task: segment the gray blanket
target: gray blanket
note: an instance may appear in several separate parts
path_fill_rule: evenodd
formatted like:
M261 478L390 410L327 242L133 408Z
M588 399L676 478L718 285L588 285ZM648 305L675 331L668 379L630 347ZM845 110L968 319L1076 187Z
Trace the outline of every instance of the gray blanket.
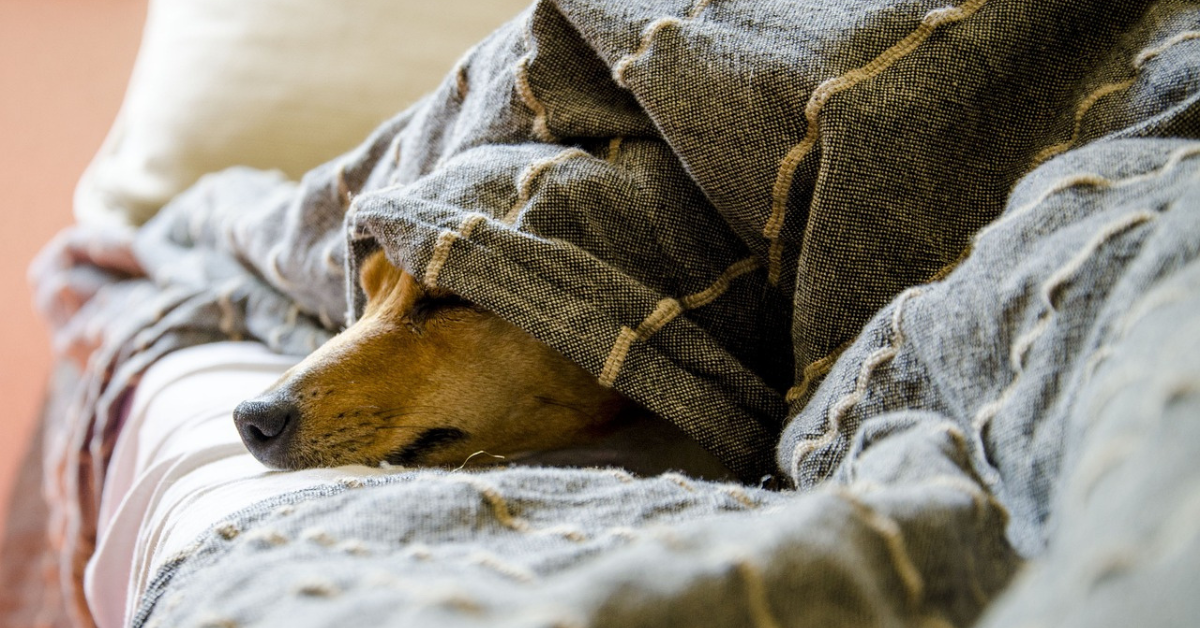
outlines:
M294 183L240 169L209 177L128 238L147 279L107 273L79 318L118 321L100 341L67 443L102 461L114 425L111 409L145 364L172 348L218 338L254 337L282 351L304 353L361 311L363 297L351 278L363 256L379 248L424 282L454 291L517 324L690 434L755 487L768 475L790 490L772 491L670 476L641 479L609 470L510 469L478 474L413 470L365 487L331 486L259 505L205 538L160 574L142 603L139 625L729 625L968 625L991 606L994 625L1177 625L1200 612L1187 588L1197 569L1197 406L1200 219L1196 101L1200 75L1200 9L1186 2L763 2L544 0L471 51L436 92L377 131L361 148ZM66 239L75 261L45 274L95 278L97 254L76 254L101 236L79 231ZM1034 564L1005 601L991 603L1027 559ZM62 346L72 346L81 326L64 324ZM128 294L147 294L152 305L130 307ZM64 491L86 502L87 485Z

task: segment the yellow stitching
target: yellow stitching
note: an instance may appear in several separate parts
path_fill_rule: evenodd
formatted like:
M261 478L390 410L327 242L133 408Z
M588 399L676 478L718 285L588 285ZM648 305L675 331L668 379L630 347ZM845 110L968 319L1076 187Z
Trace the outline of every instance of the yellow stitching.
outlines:
M606 360L600 379L602 385L611 387L620 371L634 342L639 340L644 341L684 311L682 304L674 299L667 298L659 301L654 311L640 324L636 330L632 330L627 327L622 327L617 339Z
M1032 201L1015 209L980 229L973 238L975 243L999 226L1008 222L1034 209L1053 195L1078 186L1090 186L1100 189L1104 189L1113 185L1113 181L1100 175L1092 173L1074 173L1060 180L1044 190Z
M566 160L578 157L591 157L589 153L578 148L569 148L551 157L533 162L523 170L517 181L517 187L518 197L509 211L502 219L505 224L514 224L520 212L529 201L532 195L532 187L534 183L547 169Z
M759 568L747 558L738 558L735 563L736 569L744 584L748 605L748 611L756 628L780 628L781 624L775 618L770 608L767 583Z
M215 532L225 540L232 540L240 534L239 528L233 522L222 522L214 528Z
M624 79L624 73L629 65L648 51L656 34L663 28L670 25L678 26L683 23L678 17L669 16L650 22L643 31L638 48L630 54L623 56L613 67L613 79L621 88L629 88Z
M326 247L323 256L323 260L328 271L332 273L341 273L344 271L344 267L342 263L336 259L337 252L336 243L332 243Z
M525 568L505 562L493 554L478 550L472 554L471 559L475 563L492 569L497 572L514 580L525 583L530 582L536 579L536 575L532 572Z
M494 488L483 483L470 480L458 480L461 482L477 490L491 509L498 522L505 527L518 532L530 532L530 527L528 523L513 516L503 496Z
M924 594L924 583L923 578L908 552L901 528L895 520L881 513L858 499L846 490L838 490L834 493L851 506L855 514L863 524L882 538L897 574L905 588L910 606L916 608Z
M250 531L244 535L245 539L256 543L262 546L281 546L288 543L289 539L277 530L263 528Z
M285 332L295 330L296 325L300 312L298 305L291 305L286 314L284 324L273 328L268 339L270 345L278 347L282 345L282 339ZM310 345L312 340L310 337Z
M699 16L711 2L713 0L700 0L688 11L687 17L689 20L693 20L699 17Z
M1133 63L1135 68L1140 69L1145 63L1161 54L1171 47L1182 42L1195 39L1200 39L1200 31L1184 31L1173 36L1158 46L1144 50L1136 57Z
M1070 140L1047 147L1034 156L1034 165L1039 164L1052 157L1066 151L1078 141L1081 134L1083 119L1092 106L1103 97L1118 91L1123 91L1133 86L1136 81L1136 76L1127 80L1108 84L1100 87L1082 100L1075 114L1073 131ZM1200 31L1186 31L1177 34L1156 47L1145 49L1136 56L1132 63L1135 74L1140 72L1144 64L1156 57L1178 43L1200 38Z
M623 137L618 136L610 139L606 156L606 161L615 164L620 153L619 152L624 139Z
M460 238L469 238L475 227L486 220L484 215L477 213L468 213L460 224L457 232L449 230L443 230L439 235L429 262L426 267L425 276L423 282L426 287L433 288L437 286L438 277L449 256L450 250L454 241Z
M637 335L634 330L623 326L618 334L617 338L606 360L599 378L601 385L612 388L623 364L626 356Z
M985 4L986 0L969 0L960 6L936 9L927 13L915 30L864 66L854 69L840 76L827 79L814 90L805 108L806 133L802 141L788 151L781 162L772 190L772 202L771 213L763 229L763 237L769 241L769 252L768 281L773 285L777 283L781 272L782 254L782 243L779 238L784 224L787 200L796 170L803 159L817 143L819 136L817 118L825 102L834 95L880 74L896 62L912 52L940 26L969 18Z
M542 535L557 536L576 543L581 543L587 540L588 538L585 532L568 524L561 524L536 530L536 534Z
M1094 173L1074 173L1056 182L1039 194L1035 200L1006 213L977 232L973 240L977 243L983 237L998 227L1033 209L1053 195L1079 185L1088 185L1101 189L1129 186L1164 176L1173 170L1187 158L1200 154L1200 143L1192 143L1172 153L1164 164L1157 169L1123 179L1113 180Z
M635 478L625 470L613 468L609 468L604 470L606 474L611 476L623 483L631 483Z
M792 456L793 469L799 468L801 459L813 452L834 442L838 435L842 419L865 397L870 377L876 368L892 360L899 352L905 338L901 325L903 313L909 299L920 295L922 291L918 286L904 291L897 299L891 322L892 337L890 344L875 351L863 362L857 377L854 390L844 396L830 408L827 418L827 430L817 438L807 439L797 444Z
M340 594L341 590L335 583L324 580L310 580L299 585L295 591L298 595L309 597L318 597L327 598L334 597Z
M1144 210L1126 216L1111 223L1089 241L1081 252L1066 265L1054 273L1045 283L1041 292L1041 296L1045 305L1052 310L1057 309L1053 302L1057 292L1069 282L1091 255L1095 253L1097 249L1110 239L1132 228L1157 218L1157 214L1150 211Z
M398 133L394 139L393 162L394 167L398 169L401 165L402 155L403 135Z
M279 264L279 258L283 251L283 245L281 244L272 248L268 254L266 269L269 279L274 281L280 290L291 292L295 290L295 285L290 281L284 277L282 270Z
M762 504L753 500L743 489L735 486L723 487L723 492L724 492L745 507L751 509L759 508Z
M754 258L746 258L731 265L707 288L699 292L676 299L661 299L654 310L636 329L622 327L606 360L600 378L601 385L611 387L620 371L634 341L644 341L687 310L699 308L712 302L729 289L733 280L760 268L761 264Z
M1066 151L1079 140L1082 130L1083 120L1090 108L1103 97L1115 92L1127 89L1134 84L1135 78L1120 82L1108 84L1097 89L1082 100L1075 113L1073 130L1069 140L1049 146L1038 153L1033 160L1034 165L1039 164L1054 156Z
M971 422L973 429L981 440L984 428L991 422L1014 393L1021 380L1028 351L1049 327L1057 308L1054 302L1055 294L1105 242L1127 230L1156 218L1157 214L1146 210L1124 216L1106 226L1085 245L1082 250L1056 271L1044 282L1039 292L1045 308L1034 326L1015 340L1009 355L1010 366L1015 376L996 399L982 406Z
M344 208L350 204L352 200L352 194L348 184L345 178L345 173L346 163L343 162L338 165L335 176L336 182L336 196L335 200Z
M312 542L325 547L331 547L337 543L337 539L323 529L315 528L309 528L301 532L301 539Z
M707 288L701 292L683 297L679 300L685 309L689 310L701 307L710 303L727 291L734 280L761 267L761 262L757 258L751 257L736 262L728 268Z
M613 67L612 74L614 80L621 88L629 88L624 79L624 74L628 66L637 59L647 53L657 33L665 27L671 25L678 26L682 25L684 20L691 21L697 19L704 10L710 4L712 0L699 0L689 10L684 19L668 16L652 21L643 30L638 47L631 53L620 58Z
M467 70L467 66L464 59L458 66L456 70L456 88L457 96L460 101L465 99L469 91L469 79Z
M689 492L695 492L695 488L688 480L688 479L679 473L673 472L667 472L669 473L664 473L660 476L661 478L672 482Z
M524 40L527 53L518 61L515 74L516 88L526 105L534 115L532 131L535 137L543 142L552 143L557 141L556 136L548 128L548 112L545 106L536 96L529 82L528 71L528 66L534 55L532 33L532 19L525 28Z
M242 281L236 278L226 283L219 293L217 300L221 315L218 325L219 329L224 335L232 340L239 341L243 339L242 335L236 328L237 313L232 302L232 294L242 287Z
M841 355L850 346L852 340L843 344L827 355L805 366L802 372L801 381L788 390L785 399L789 403L793 403L804 397L817 378L822 377L828 373Z

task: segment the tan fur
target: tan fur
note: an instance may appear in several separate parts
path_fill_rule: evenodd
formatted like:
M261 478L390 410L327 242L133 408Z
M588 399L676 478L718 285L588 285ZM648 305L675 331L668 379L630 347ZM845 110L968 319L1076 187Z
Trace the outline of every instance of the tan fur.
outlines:
M575 445L597 437L623 406L622 396L596 382L596 378L533 337L495 315L423 288L410 274L394 267L380 251L366 260L359 277L369 300L362 318L290 370L259 399L284 400L294 405L297 422L284 454L263 461L284 469L357 463L375 465L412 446L421 435L434 428L460 430L465 436L412 455L404 463L454 466L492 462L496 458L471 455L479 451L503 456Z

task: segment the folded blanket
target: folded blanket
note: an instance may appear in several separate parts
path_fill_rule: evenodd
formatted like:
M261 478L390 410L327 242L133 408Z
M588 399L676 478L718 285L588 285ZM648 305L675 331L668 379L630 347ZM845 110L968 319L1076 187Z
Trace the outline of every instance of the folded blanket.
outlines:
M751 591L745 611L766 626L772 610L796 624L839 617L970 622L1014 571L1018 557L1042 553L1062 483L1088 443L1085 414L1122 335L1118 314L1155 303L1158 283L1183 272L1194 256L1189 194L1193 146L1162 138L1195 136L1198 13L1185 2L892 2L858 3L544 0L475 48L434 94L381 128L359 149L292 184L268 174L235 169L202 181L115 250L134 250L147 277L104 283L73 320L119 322L88 343L87 325L64 325L61 345L100 345L87 367L91 377L54 447L64 472L53 494L78 509L75 560L89 551L87 526L112 432L111 409L148 362L174 348L221 338L255 337L282 351L303 353L362 310L363 296L351 280L362 257L379 248L425 283L449 289L509 319L696 438L749 483L770 475L805 491L832 480L818 495L795 494L777 514L733 520L697 510L686 547L744 543L750 562L701 552L675 563L679 580L633 601L629 615L610 604L663 575L630 550L607 562L577 551L544 573L574 565L595 606L551 587L538 594L586 609L583 624L711 618L705 606L658 617L653 604L704 598L703 591ZM217 585L208 563L186 561L161 584L191 592ZM94 277L105 247L79 245L55 277ZM389 489L425 497L441 480L419 474ZM536 493L569 480L548 472L511 481ZM197 609L156 607L153 597L143 616L174 624ZM529 508L555 522L568 511L538 502ZM74 475L79 450L96 462L88 473ZM104 242L81 231L64 242ZM472 563L450 561L469 582ZM636 491L620 496L632 509L640 506Z

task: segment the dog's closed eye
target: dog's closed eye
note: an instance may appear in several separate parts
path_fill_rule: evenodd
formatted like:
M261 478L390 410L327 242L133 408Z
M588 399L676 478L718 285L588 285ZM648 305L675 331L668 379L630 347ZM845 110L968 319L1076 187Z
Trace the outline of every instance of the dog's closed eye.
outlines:
M424 431L411 443L389 454L385 460L390 464L401 466L410 465L419 462L422 456L435 450L466 439L469 435L465 432L456 428L433 428Z
M449 293L435 297L428 297L419 299L405 316L405 321L411 331L421 333L426 322L434 316L465 308L476 310L475 306L464 299Z

